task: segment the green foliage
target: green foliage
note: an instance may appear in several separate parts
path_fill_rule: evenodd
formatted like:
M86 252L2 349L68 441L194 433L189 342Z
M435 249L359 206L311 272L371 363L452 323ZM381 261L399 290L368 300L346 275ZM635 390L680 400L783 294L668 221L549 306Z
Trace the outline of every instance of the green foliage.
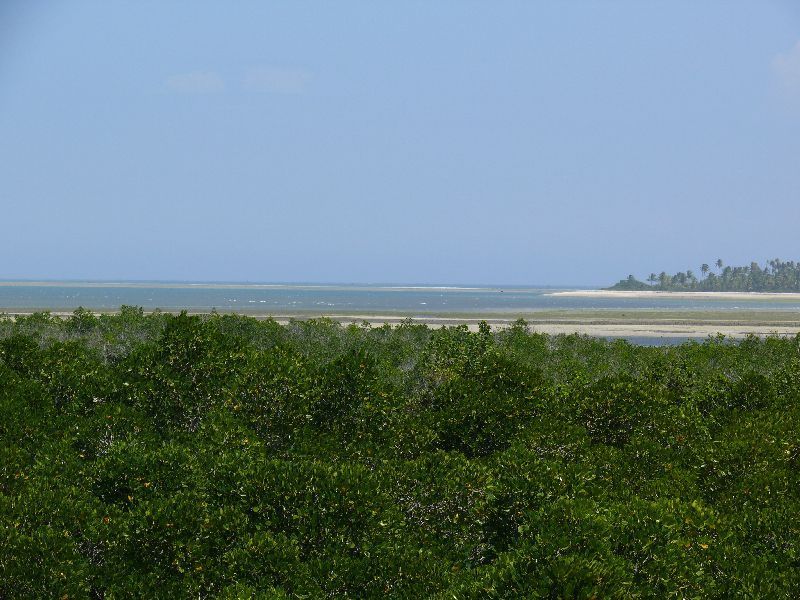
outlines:
M613 290L636 291L653 289L648 284L636 279L633 275L629 275L626 279L621 280L609 288L607 289Z
M715 291L761 292L800 292L800 263L775 259L769 261L763 267L756 262L746 266L723 266L723 262L719 259L714 263L718 270L717 274L710 271L708 264L703 264L700 269L702 278L698 279L691 270L670 275L664 272L657 276L654 272L648 278L649 284L642 282L631 275L606 289L613 290Z
M0 598L218 597L223 598L416 597L455 598L793 598L800 594L800 339L749 338L737 343L720 338L652 349L576 336L550 337L530 332L523 321L495 334L484 323L475 334L462 327L432 329L406 322L397 327L342 326L324 319L283 325L234 315L172 316L124 306L118 315L95 316L81 309L65 320L43 313L1 323L0 347Z

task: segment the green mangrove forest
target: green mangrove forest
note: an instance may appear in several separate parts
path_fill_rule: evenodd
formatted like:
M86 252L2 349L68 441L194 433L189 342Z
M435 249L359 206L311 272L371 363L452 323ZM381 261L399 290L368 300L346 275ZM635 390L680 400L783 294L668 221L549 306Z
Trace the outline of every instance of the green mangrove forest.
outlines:
M726 266L721 259L717 259L712 267L705 263L700 266L700 278L691 270L670 275L663 271L659 274L651 273L645 283L630 275L609 288L611 290L650 290L673 291L725 291L748 292L800 292L800 263L793 261L770 260L763 267L754 261L748 266Z
M800 587L800 337L730 340L719 337L667 347L647 347L574 335L551 337L531 331L522 320L506 330L469 332L465 326L436 329L408 322L395 327L345 326L324 319L281 324L236 315L174 316L124 306L119 314L96 316L80 309L70 319L40 314L0 321L0 598L719 598L799 598Z

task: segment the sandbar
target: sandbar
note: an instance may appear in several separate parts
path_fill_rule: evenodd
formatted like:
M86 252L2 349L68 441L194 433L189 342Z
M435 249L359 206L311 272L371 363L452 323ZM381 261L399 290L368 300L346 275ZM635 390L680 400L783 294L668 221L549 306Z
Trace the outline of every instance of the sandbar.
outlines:
M569 290L545 293L546 296L598 298L635 298L639 299L656 298L695 299L744 300L790 300L795 301L800 300L800 293L796 292L726 292L704 291L671 291L649 290L636 291L620 290Z

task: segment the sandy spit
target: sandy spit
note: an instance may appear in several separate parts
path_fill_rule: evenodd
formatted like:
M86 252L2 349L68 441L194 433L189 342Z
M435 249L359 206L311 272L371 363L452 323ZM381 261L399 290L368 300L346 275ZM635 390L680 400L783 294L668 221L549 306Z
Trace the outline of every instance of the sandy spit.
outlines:
M575 297L604 298L660 298L693 299L748 300L800 300L800 293L792 292L711 292L704 291L694 292L690 291L682 292L649 290L641 291L597 290L572 290L546 293L547 296Z

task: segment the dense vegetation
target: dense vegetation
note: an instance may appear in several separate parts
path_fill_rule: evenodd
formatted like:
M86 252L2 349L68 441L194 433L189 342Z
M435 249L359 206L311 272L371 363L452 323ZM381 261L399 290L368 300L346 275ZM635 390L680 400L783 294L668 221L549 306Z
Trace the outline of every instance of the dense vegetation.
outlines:
M612 290L652 290L675 291L716 291L769 292L800 292L800 264L793 261L770 260L764 267L753 261L749 266L730 267L724 265L720 258L714 263L718 273L713 272L707 263L700 267L701 276L699 280L691 269L671 275L663 271L659 275L651 273L646 284L630 275L610 288Z
M0 322L0 598L250 597L555 598L798 598L800 587L800 338L730 341L719 338L667 348L643 347L576 336L551 337L529 332L522 321L506 331L469 333L463 326L436 330L408 323L395 327L343 326L323 320L282 325L233 315L168 316L125 307L119 315L95 317L81 310L66 321L44 314Z

